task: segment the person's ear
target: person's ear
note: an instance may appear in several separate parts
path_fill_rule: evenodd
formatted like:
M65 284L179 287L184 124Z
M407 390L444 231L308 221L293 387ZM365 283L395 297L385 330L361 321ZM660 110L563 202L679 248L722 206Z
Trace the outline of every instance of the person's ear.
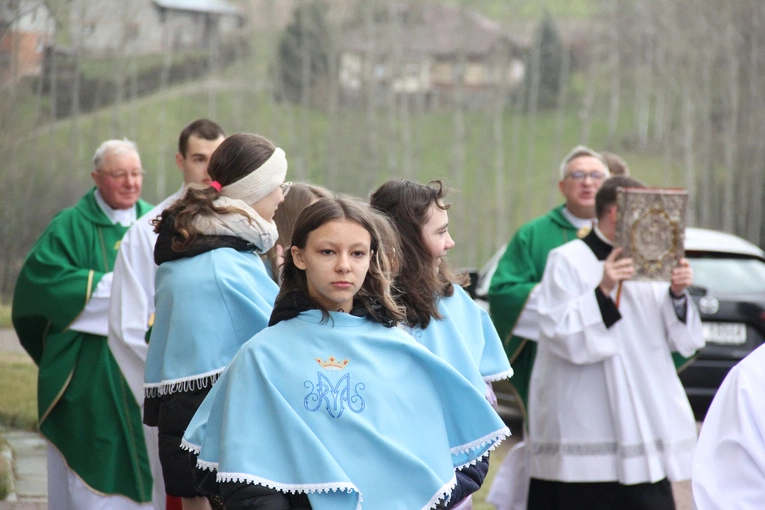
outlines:
M178 153L176 153L175 157L175 161L178 168L183 172L184 168L183 166L183 162L184 158L182 154Z
M294 265L299 269L306 270L306 265L302 250L295 246L292 246L290 249Z

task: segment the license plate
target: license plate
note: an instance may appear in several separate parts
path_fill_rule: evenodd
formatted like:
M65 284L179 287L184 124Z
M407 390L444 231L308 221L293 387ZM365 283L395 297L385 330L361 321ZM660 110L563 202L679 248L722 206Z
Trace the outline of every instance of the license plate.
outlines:
M702 325L703 335L706 341L712 343L728 345L740 345L746 343L746 325L742 323L728 323L704 322Z

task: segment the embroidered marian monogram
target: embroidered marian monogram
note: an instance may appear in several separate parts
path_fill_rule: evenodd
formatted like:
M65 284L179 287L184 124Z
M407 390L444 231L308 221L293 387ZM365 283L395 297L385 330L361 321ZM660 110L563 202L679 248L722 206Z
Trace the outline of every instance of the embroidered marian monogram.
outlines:
M365 388L365 383L357 383L354 388L354 394L351 394L351 388L350 373L347 373L333 386L331 382L324 374L317 372L318 380L315 386L312 382L308 380L304 382L304 386L311 389L304 399L304 406L310 412L315 412L325 403L326 410L332 418L339 418L343 413L346 406L354 413L359 413L363 411L365 407L365 400L359 395L359 391Z

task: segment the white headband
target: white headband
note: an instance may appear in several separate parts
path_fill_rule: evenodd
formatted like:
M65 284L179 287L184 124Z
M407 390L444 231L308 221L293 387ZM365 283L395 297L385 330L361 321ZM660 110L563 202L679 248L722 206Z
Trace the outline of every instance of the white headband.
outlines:
M243 178L231 184L222 187L220 191L221 195L234 199L239 199L249 205L255 204L273 191L283 183L285 179L288 167L285 153L282 149L277 147L271 156L259 167Z

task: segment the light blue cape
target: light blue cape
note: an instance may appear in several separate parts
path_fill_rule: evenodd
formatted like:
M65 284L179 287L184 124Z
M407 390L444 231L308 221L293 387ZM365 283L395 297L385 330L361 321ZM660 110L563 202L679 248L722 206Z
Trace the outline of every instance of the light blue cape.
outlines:
M199 454L199 469L218 469L217 481L255 483L286 492L306 492L314 510L355 510L359 508L394 510L430 509L450 493L456 481L455 469L475 462L510 433L481 393L454 369L414 341L406 332L344 313L331 313L330 321L322 324L321 312L312 310L264 330L244 345L203 402L186 431L182 446Z
M160 265L156 275L156 311L148 348L144 385L147 398L205 387L217 378L241 346L255 334L267 326L278 288L268 275L260 257L251 252L242 252L229 248L220 248L192 257L167 262Z
M454 292L452 296L439 299L438 310L443 319L431 320L427 328L412 328L410 333L416 340L456 369L480 391L485 391L487 382L492 382L511 377L513 373L499 337L488 313L473 301L465 290L460 285L454 285Z

